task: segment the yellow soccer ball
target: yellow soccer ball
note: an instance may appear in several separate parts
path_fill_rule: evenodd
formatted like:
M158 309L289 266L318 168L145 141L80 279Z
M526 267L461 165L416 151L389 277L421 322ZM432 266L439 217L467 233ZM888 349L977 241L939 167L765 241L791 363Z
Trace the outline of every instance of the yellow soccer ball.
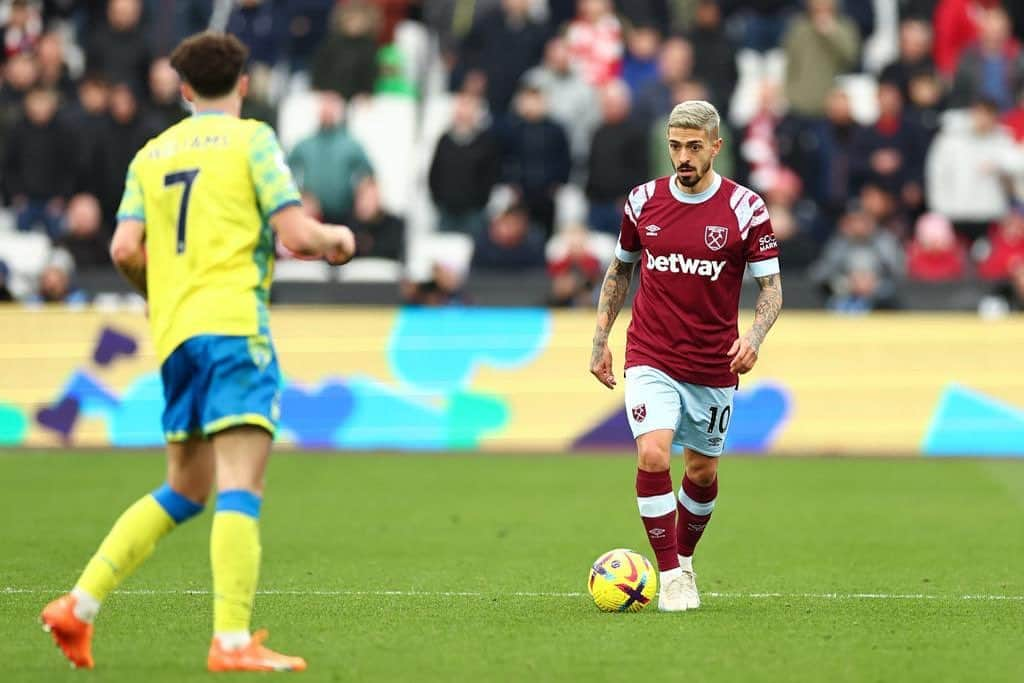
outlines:
M657 591L657 573L651 564L644 556L629 549L614 549L600 556L591 567L588 583L588 589L596 605L600 610L608 612L636 612L641 610L652 601Z

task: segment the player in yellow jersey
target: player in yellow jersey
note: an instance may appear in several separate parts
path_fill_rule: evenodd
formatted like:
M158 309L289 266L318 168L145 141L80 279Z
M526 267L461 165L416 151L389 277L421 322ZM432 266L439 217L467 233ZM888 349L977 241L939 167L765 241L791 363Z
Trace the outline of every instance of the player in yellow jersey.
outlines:
M170 62L183 78L182 93L196 113L153 139L137 154L130 167L110 253L121 273L148 299L150 321L161 366L165 403L163 418L168 454L167 483L128 508L115 523L70 593L49 604L42 613L42 623L74 666L92 668L93 621L104 598L148 557L160 539L179 524L201 512L214 483L217 493L210 548L214 589L214 635L206 663L211 671L299 671L307 666L301 658L282 655L262 646L266 632L249 633L260 558L258 522L264 487L264 474L278 417L280 375L268 327L267 304L272 273L275 231L285 246L300 255L340 265L355 253L354 237L348 227L324 225L304 215L295 186L273 131L266 124L238 118L248 82L243 72L248 51L235 37L211 33L190 37L175 49Z

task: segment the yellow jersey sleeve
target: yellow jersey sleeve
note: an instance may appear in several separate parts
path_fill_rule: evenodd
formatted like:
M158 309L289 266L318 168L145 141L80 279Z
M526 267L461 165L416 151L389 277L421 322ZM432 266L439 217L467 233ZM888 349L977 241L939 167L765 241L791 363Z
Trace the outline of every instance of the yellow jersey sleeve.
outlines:
M250 142L249 161L250 172L261 214L264 220L268 220L277 212L289 206L301 205L301 198L286 160L275 134L268 124L260 124Z
M139 178L138 167L140 151L130 164L127 174L123 196L117 212L117 220L136 220L145 222L145 206L142 185Z

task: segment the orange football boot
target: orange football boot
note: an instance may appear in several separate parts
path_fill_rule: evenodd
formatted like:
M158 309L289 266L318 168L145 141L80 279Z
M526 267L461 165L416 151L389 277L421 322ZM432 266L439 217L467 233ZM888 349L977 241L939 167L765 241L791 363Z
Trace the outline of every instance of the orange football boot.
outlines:
M306 661L300 657L287 656L273 651L261 645L268 636L267 630L259 630L253 634L248 645L237 650L227 650L221 647L219 640L215 636L209 651L207 665L210 672L238 671L304 671L307 666Z
M93 634L93 625L76 618L74 611L77 600L73 595L67 594L46 605L40 617L44 630L51 634L56 644L74 667L92 669L94 665L91 649L91 642Z

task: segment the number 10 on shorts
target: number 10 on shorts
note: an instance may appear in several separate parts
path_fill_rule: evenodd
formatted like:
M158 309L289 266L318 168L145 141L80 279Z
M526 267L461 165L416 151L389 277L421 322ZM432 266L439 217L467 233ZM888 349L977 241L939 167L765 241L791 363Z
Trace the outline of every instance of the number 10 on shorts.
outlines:
M708 434L714 433L716 426L720 434L725 434L728 428L731 415L731 406L727 405L723 407L715 406L710 406L710 416L707 431Z

